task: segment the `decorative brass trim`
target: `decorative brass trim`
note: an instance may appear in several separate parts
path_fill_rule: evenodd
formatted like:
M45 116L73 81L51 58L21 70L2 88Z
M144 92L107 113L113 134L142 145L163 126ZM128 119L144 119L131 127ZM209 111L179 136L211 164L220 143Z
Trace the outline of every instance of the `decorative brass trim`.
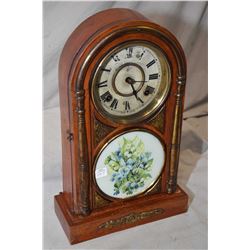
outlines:
M161 208L159 208L152 210L143 212L135 213L131 213L125 216L118 218L119 219L110 220L98 226L97 230L104 229L111 229L115 227L120 226L127 224L132 224L138 221L154 216L161 214L165 212L165 210Z
M170 152L170 160L169 175L167 183L167 193L173 193L176 191L177 183L177 174L179 161L180 143L181 139L182 117L183 116L182 111L183 109L182 98L184 94L185 86L185 76L178 76L176 81L177 83L176 103L174 115L174 121L172 137L172 142Z
M83 90L76 92L77 107L76 111L78 115L78 136L79 142L78 146L79 154L79 171L80 193L80 199L78 203L78 208L75 212L79 214L88 215L90 212L89 191L89 182L88 151L86 146L87 144L87 140L86 136L87 134L86 132L84 111L84 96L85 92L86 91Z
M95 132L94 141L94 146L97 146L101 141L106 136L111 132L115 129L114 128L106 125L104 124L96 118L94 118L94 134Z
M146 194L148 195L157 194L155 193L160 193L161 191L161 176L160 176L155 184L148 190L147 190Z
M165 106L153 119L148 122L148 124L154 126L156 128L163 134L165 129L164 123L165 117Z
M100 196L96 191L94 194L94 200L95 202L94 206L95 208L99 208L104 206L110 203L112 201L109 201Z

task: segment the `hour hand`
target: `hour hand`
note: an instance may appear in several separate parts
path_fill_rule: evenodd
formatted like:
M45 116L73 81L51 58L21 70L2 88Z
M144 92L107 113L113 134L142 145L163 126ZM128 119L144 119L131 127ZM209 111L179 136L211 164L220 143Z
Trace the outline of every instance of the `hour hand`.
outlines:
M136 82L149 82L145 80L143 81L133 81Z
M126 80L127 83L132 84L136 82L149 82L145 80L141 81L137 81L130 77L127 77Z
M136 99L138 99L137 92L134 87L133 83L129 84L131 85L133 92L134 96L135 94Z

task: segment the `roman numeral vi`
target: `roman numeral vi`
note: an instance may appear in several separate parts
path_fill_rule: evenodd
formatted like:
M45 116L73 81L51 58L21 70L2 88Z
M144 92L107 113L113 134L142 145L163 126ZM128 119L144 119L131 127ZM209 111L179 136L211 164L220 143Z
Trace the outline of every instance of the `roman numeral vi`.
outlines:
M130 106L129 101L126 101L125 104L125 109L126 111L130 110Z

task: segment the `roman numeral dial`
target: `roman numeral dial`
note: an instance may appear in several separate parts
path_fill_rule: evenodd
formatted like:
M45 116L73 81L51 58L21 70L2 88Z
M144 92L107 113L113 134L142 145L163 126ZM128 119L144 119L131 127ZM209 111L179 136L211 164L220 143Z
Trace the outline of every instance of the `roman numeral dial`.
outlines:
M102 113L107 119L111 119L114 121L119 121L123 122L128 121L132 123L135 121L140 120L154 112L163 100L168 90L168 81L166 72L169 68L166 57L162 55L162 51L155 46L151 46L149 42L138 42L127 42L108 52L103 58L99 65L97 65L97 69L93 76L93 82L91 86L93 101L95 105L96 111Z

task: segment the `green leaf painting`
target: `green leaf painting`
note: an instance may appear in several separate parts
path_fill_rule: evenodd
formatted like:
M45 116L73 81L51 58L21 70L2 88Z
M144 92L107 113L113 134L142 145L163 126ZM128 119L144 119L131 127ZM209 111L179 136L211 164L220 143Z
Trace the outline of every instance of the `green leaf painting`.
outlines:
M143 141L136 136L132 139L128 139L124 137L120 142L117 150L106 157L104 164L107 165L111 173L111 180L114 184L114 195L117 195L121 193L128 195L132 195L137 189L144 186L146 180L152 177L150 173L152 168L153 160L150 152L145 152L144 145Z

